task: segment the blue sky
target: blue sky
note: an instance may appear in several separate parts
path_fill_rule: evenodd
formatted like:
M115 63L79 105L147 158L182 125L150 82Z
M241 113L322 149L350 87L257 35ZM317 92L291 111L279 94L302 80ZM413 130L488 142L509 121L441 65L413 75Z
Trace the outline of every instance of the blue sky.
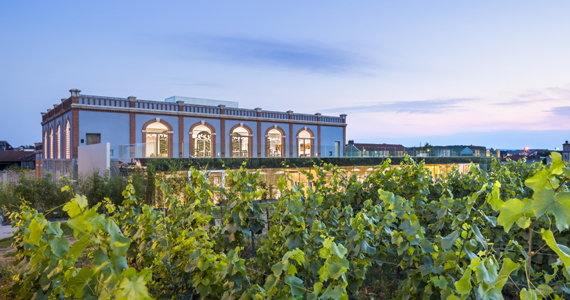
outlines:
M335 115L348 113L347 138L362 142L399 143L409 146L427 142L434 144L474 144L497 148L555 148L570 138L570 1L501 1L245 1L0 1L0 99L1 103L0 136L14 145L29 144L41 140L40 113L69 95L68 89L79 88L86 94L126 97L132 94L140 99L159 100L175 95L239 101L241 107Z

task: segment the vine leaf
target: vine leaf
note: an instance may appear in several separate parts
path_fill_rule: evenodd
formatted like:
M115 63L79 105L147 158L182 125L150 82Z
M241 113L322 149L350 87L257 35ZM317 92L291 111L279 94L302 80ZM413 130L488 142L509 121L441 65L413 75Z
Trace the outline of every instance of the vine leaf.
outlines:
M520 294L520 299L523 300L537 300L537 296L534 290L527 291L526 288L523 288Z
M549 170L544 170L540 171L530 178L529 178L525 181L525 185L530 188L536 192L544 188L548 185L548 178L550 174Z
M549 212L553 214L556 220L556 227L561 231L570 227L570 192L561 192L555 195L553 190L546 188L535 193L532 207L537 217L540 216L547 212Z
M507 201L501 206L500 210L500 214L497 220L498 224L504 227L505 232L509 232L510 229L515 222L522 228L527 228L530 224L530 217L535 217L532 208L531 209L532 201L529 199L525 199L524 201L514 198ZM521 222L518 222L520 218Z
M471 280L472 270L468 268L459 281L458 280L455 284L456 289L459 294L464 295L470 293L472 288Z
M552 231L548 230L543 230L542 233L542 237L543 239L551 249L557 253L560 259L564 264L566 267L570 267L570 248L566 247L567 246L557 244L554 238Z

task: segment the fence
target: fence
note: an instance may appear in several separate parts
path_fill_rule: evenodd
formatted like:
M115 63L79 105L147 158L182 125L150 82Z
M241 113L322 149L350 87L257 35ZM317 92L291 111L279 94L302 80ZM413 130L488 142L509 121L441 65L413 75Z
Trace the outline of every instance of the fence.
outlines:
M63 175L69 178L73 178L73 174L77 173L77 159L44 159L42 167L44 174L49 173L54 174L54 178L58 178Z
M12 184L14 185L19 184L19 180L21 175L23 174L23 176L29 179L34 178L35 178L35 172L33 169L32 171L14 172L0 172L0 184Z

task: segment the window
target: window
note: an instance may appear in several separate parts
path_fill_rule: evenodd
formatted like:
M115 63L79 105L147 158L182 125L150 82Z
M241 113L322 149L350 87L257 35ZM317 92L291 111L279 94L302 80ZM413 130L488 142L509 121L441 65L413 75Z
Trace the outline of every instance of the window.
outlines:
M159 122L156 122L151 124L146 127L146 157L168 157L169 142L169 138L168 129L165 125Z
M194 128L192 132L192 138L194 150L194 157L212 157L212 132L207 126L203 125L199 125Z
M70 141L70 124L69 119L66 123L65 132L65 159L71 159L71 154L70 150L71 146Z
M47 131L48 130L44 131L44 141L42 149L43 148L46 152L47 150L48 144L47 135ZM48 157L47 153L45 153L45 157L47 158Z
M231 136L232 142L232 157L249 157L249 131L243 127L239 127L234 129Z
M101 141L100 134L97 134L89 133L87 134L86 135L86 145L99 144Z
M57 159L61 159L61 127L58 123L56 133L56 142L57 140L56 147Z
M50 159L54 159L54 145L53 132L53 128L50 128L49 142L50 146L49 151L49 157Z
M280 131L276 129L272 129L268 132L267 137L267 150L266 157L281 157L283 152L285 150L283 146L282 141L283 137Z
M298 156L301 157L312 157L312 136L310 132L306 130L303 130L299 133L298 138Z

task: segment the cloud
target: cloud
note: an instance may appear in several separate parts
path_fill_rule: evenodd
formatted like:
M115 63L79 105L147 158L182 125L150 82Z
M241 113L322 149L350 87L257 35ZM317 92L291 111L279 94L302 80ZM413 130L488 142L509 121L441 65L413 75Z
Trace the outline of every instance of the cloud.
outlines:
M301 70L318 73L357 73L365 64L364 60L360 55L341 49L317 43L301 42L296 43L271 40L235 37L212 37L194 36L186 39L176 39L176 43L185 40L181 45L188 51L198 51L203 54L209 59L222 61L226 63L251 65L256 66L275 66Z
M545 88L540 90L536 90L521 94L515 96L511 101L495 103L495 105L508 106L519 106L536 103L553 102L567 101L570 97L570 90L565 88L552 87L550 88Z
M570 116L570 106L560 106L558 107L554 107L549 110L544 111L546 112L550 112L554 114L554 115L558 115L568 117Z
M460 109L460 103L475 100L468 98L459 98L455 99L443 99L435 100L413 101L389 102L370 105L362 105L330 109L322 110L325 112L342 112L347 113L370 112L389 112L417 114L437 114L452 111L456 111Z

